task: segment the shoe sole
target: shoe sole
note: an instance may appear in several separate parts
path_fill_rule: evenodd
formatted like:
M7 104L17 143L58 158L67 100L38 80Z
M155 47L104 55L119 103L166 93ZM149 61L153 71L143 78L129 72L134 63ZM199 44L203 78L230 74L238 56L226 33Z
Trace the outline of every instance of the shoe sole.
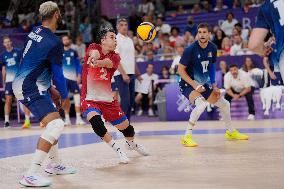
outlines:
M20 180L19 183L20 184L23 186L28 187L47 187L51 186L51 184L47 185L35 186L37 185L28 185L24 183L23 184Z
M46 173L50 175L64 175L75 174L77 172L75 171L70 173L60 174L52 173L45 170Z
M197 147L198 145L199 144L193 145L188 145L183 142L180 143L185 147Z
M226 136L225 139L229 140L229 141L242 140L249 140L249 138L239 139L230 138Z

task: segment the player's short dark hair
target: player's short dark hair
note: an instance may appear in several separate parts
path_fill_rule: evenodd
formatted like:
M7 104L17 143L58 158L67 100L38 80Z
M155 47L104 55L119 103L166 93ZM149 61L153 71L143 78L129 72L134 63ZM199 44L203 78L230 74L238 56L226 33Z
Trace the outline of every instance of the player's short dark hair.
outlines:
M230 68L234 68L234 67L238 68L239 67L235 64L232 64L228 67Z
M112 32L115 33L115 30L111 27L104 27L100 28L100 29L97 34L96 41L96 43L101 44L101 39L102 39L106 36L108 32Z
M209 30L209 25L206 23L201 23L198 25L198 29L203 28L207 28L208 32Z

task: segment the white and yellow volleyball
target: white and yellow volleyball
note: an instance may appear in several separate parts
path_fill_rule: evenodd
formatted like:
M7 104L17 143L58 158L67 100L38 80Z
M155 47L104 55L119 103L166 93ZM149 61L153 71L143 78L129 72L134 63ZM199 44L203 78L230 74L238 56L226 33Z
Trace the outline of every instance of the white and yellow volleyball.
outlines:
M148 22L144 22L140 24L137 28L137 33L140 39L141 39L145 42L151 42L155 37L157 32L156 31L155 27L152 23Z

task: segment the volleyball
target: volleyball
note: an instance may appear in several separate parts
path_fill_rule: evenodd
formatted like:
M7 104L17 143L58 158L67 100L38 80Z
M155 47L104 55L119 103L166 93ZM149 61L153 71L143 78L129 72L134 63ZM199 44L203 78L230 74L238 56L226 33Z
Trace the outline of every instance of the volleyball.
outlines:
M152 23L148 22L144 22L140 24L137 28L137 33L140 39L141 39L146 42L150 42L151 41L155 38L156 34L156 30L154 25Z

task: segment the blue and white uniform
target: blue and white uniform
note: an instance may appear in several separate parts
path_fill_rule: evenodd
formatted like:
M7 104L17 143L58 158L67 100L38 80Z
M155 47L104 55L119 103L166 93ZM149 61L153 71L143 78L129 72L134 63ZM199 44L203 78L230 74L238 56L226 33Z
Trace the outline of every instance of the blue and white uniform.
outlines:
M186 66L186 71L188 75L191 79L196 81L199 85L203 85L205 87L206 91L200 94L205 98L206 100L210 95L212 91L212 89L211 84L215 83L216 65L217 48L212 42L208 42L208 44L206 48L201 48L198 42L199 41L196 41L185 49L180 61L180 64ZM179 83L180 88L183 95L187 98L189 98L190 93L195 90L192 86L182 79L181 79Z
M66 99L68 95L67 93L66 84L62 69L62 65L63 45L59 38L49 29L42 26L38 26L40 27L35 27L31 33L29 33L27 40L24 47L23 54L19 69L13 82L13 90L15 95L40 121L49 113L57 111L53 104L49 94L48 95L48 90L51 86L51 82L52 80L60 94L62 99Z
M276 43L273 47L274 47L274 52L271 57L269 55L270 62L274 62L272 63L277 64L281 61L284 61L284 52L283 54L284 46L284 1L282 0L266 0L262 5L259 10L259 12L257 18L256 28L264 28L271 31L275 37Z
M8 52L6 49L0 56L0 61L3 67L4 66L6 70L5 91L5 95L13 95L12 84L13 81L17 72L20 62L22 54L22 53L19 49L13 48L12 51Z
M71 48L65 51L64 50L62 62L63 68L64 77L66 78L66 82L67 88L69 92L77 94L81 92L80 91L77 81L77 77L80 73L81 75L81 69L80 60L76 51Z

